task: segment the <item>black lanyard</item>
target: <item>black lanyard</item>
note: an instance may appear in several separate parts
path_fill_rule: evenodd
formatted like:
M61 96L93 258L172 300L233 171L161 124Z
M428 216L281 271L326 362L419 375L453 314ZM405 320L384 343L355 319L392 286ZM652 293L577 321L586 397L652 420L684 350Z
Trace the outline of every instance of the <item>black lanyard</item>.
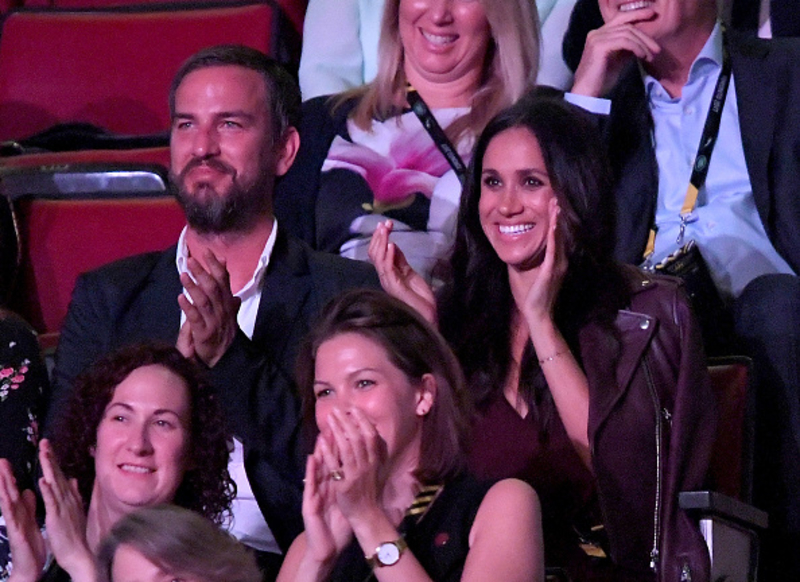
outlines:
M463 188L467 173L467 168L457 151L431 112L427 105L415 89L409 85L407 92L407 100L412 110L417 116L425 129L429 134L437 147L444 156L456 174Z
M676 242L678 246L682 244L686 226L696 206L698 194L706 179L711 158L718 136L722 113L731 77L731 64L727 44L723 35L723 57L722 68L716 83L713 95L693 165L693 168L683 205L680 212L680 230ZM649 260L654 251L657 228L654 217L644 255L645 263Z

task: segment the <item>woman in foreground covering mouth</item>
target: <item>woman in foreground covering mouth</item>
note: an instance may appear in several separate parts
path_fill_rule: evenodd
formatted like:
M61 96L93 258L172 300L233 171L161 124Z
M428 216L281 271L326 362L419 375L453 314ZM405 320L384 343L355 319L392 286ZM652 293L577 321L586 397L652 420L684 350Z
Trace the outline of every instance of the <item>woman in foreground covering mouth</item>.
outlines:
M501 580L509 582L540 582L544 580L539 505L535 492L521 480L508 479L493 483L480 483L464 471L463 379L457 361L441 336L420 315L400 301L374 289L346 293L327 308L300 355L298 368L307 417L315 419L319 432L314 450L307 463L303 504L304 531L291 546L279 576L278 582L357 581L376 579L381 582L435 581L440 582Z

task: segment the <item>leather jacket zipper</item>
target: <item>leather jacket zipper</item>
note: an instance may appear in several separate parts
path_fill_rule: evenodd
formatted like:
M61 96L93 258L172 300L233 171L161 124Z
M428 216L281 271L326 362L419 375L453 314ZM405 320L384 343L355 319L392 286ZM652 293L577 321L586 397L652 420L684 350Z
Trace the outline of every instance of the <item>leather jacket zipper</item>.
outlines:
M659 565L660 553L659 549L660 543L660 518L662 498L662 417L659 397L654 383L646 354L643 360L644 371L647 382L653 401L656 425L655 426L656 461L656 488L654 514L653 521L654 525L653 538L653 547L650 553L650 569L657 574Z

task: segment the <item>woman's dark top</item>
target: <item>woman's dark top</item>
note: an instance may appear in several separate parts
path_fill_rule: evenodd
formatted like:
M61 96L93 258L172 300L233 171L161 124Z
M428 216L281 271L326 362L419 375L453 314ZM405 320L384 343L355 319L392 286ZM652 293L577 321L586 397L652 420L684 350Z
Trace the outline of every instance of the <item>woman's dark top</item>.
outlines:
M545 547L545 561L547 566L564 568L573 580L625 580L624 574L618 571L608 559L589 556L582 548L583 542L606 541L592 539L592 528L603 523L596 497L594 477L581 460L569 439L560 417L556 414L551 417L546 436L532 413L521 417L500 392L478 416L473 426L468 457L470 471L480 478L494 480L513 477L527 482L536 490L541 502Z
M12 314L0 311L0 457L10 460L20 489L31 488L33 484L32 473L36 460L38 437L38 421L45 392L48 386L47 370L42 360L36 335L24 320Z
M38 341L35 334L24 320L8 312L0 311L0 457L8 460L12 465L19 489L32 489L34 482L34 474L37 455L38 425L43 399L48 385L47 370L41 358ZM4 524L0 529L0 580L6 579L10 559Z
M53 561L50 566L41 577L38 582L72 582L70 575L64 570L54 561Z
M411 552L435 582L455 582L460 581L469 548L469 534L479 507L492 482L480 482L468 474L447 483L422 517L410 516L405 518L399 529L404 536ZM354 539L339 557L329 580L333 582L359 582L375 579L358 542Z

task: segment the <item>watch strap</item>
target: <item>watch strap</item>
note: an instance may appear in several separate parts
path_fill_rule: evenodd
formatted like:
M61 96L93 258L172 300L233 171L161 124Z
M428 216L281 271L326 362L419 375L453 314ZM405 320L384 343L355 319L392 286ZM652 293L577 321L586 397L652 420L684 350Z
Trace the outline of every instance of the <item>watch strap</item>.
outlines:
M403 537L400 537L395 540L384 542L377 547L373 555L367 558L367 562L371 569L389 566L396 564L397 562L390 564L385 564L381 562L378 556L382 546L389 544L394 545L398 551L398 561L404 552L408 549L408 545Z

